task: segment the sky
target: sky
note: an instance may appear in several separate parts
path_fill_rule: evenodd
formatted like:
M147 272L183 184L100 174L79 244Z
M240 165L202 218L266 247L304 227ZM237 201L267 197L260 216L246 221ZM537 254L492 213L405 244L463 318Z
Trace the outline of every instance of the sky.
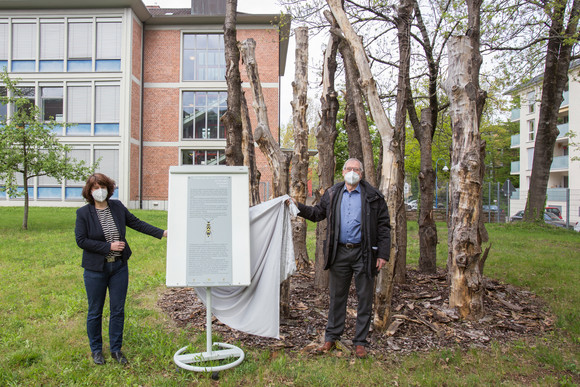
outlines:
M294 55L295 47L294 38L291 37L289 43L285 74L280 81L281 83L280 87L281 91L280 95L281 99L280 104L280 124L283 126L292 121L291 115L292 111L290 103L292 99L292 88L291 84L294 78ZM276 0L238 0L238 12L261 14L276 14L280 13L282 9ZM191 0L143 0L144 5L158 5L162 8L187 8L191 7Z

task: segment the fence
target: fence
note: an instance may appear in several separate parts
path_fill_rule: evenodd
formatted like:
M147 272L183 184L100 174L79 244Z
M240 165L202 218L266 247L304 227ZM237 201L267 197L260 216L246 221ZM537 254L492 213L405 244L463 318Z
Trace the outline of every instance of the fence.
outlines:
M498 182L484 182L482 189L482 206L484 221L488 223L493 222L501 223L510 221L511 217L525 209L528 191L514 188L507 181L502 183ZM562 218L568 225L573 226L580 221L580 189L558 188L549 188L547 192L546 207L555 207L560 210ZM434 214L436 221L445 221L449 216L449 187L447 182L439 183L434 195ZM407 220L417 220L418 202L418 186L409 185L406 191L407 197L406 201L408 211Z

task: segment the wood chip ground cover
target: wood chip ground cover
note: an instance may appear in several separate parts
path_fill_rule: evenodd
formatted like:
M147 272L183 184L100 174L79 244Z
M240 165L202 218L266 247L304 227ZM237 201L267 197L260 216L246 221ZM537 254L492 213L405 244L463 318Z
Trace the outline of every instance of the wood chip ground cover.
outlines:
M488 347L492 341L505 342L539 336L553 329L555 317L548 309L544 301L532 293L485 277L485 316L477 321L467 321L459 319L455 311L448 307L447 302L449 291L444 270L440 270L434 275L424 275L415 270L407 270L407 284L395 285L392 303L393 311L392 322L386 332L380 333L371 331L369 337L369 353L378 359L392 352L405 353L427 351L434 349L453 348ZM298 272L292 278L291 303L291 317L286 319L281 318L280 340L265 338L248 334L232 329L213 318L212 330L228 343L240 343L243 347L276 349L287 348L289 353L296 351L310 353L323 342L328 306L328 291L320 291L313 288L313 273ZM206 320L206 309L192 288L169 288L160 297L157 304L179 327L190 326L205 332ZM352 284L348 303L345 332L339 347L338 355L350 355L356 317L356 292Z

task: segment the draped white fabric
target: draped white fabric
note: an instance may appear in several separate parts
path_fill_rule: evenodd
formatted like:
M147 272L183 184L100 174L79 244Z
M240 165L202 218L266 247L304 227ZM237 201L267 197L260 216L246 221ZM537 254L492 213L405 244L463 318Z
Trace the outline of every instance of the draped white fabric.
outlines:
M290 220L291 215L295 216L298 211L295 205L286 206L285 202L290 196L285 195L250 208L250 218L251 284L246 287L212 287L212 314L223 323L235 329L252 334L267 337L279 338L279 323L280 283L294 273L295 269L294 251L292 241L292 230ZM196 293L205 304L206 296L206 287L195 287Z

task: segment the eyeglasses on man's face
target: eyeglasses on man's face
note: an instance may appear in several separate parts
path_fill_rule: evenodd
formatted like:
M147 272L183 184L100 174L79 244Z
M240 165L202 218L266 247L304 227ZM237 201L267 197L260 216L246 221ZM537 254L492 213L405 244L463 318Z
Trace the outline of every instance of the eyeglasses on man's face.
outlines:
M356 172L360 172L361 170L360 168L356 167L345 167L344 170L348 172L352 171Z

